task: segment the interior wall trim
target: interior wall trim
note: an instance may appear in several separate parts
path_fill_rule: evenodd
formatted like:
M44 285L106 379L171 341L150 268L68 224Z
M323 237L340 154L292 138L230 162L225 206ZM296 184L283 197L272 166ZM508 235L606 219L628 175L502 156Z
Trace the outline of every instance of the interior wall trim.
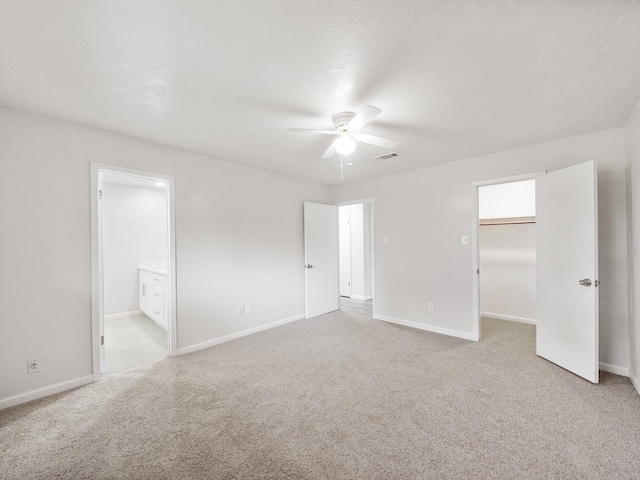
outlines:
M640 394L640 382L633 373L633 372L630 371L629 373L629 377L637 392L639 396Z
M186 347L178 348L175 354L177 356L188 354L237 339L246 336L283 325L299 320L303 319L307 316L303 313L298 315L279 320L268 324L245 330L239 332L200 343Z
M622 367L608 364L601 362L599 364L599 370L627 377L630 377L629 372L629 368Z
M521 323L531 324L535 325L537 320L527 318L507 315L488 312L481 312L480 315L485 317L489 317L497 319Z
M104 315L104 321L109 320L122 318L141 315L144 313L140 310L134 310L134 311L115 314L109 315Z
M479 226L493 226L506 225L529 224L535 224L535 217L514 217L512 218L501 218L483 219L479 219Z
M390 323L406 326L417 329L426 331L455 337L473 341L478 341L472 333L464 332L416 322L379 314L374 316L374 319L384 321Z
M94 379L93 375L85 375L85 376L47 386L26 392L10 397L4 399L0 399L0 410L15 406L24 403L46 397L48 396L93 383Z

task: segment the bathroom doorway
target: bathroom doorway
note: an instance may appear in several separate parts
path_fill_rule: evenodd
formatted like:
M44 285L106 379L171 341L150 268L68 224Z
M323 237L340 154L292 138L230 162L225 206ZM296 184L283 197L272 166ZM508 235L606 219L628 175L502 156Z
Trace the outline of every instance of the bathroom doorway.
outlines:
M94 256L94 309L94 378L118 372L171 355L175 345L175 282L172 202L173 178L152 173L92 164L92 188L95 192L92 222Z

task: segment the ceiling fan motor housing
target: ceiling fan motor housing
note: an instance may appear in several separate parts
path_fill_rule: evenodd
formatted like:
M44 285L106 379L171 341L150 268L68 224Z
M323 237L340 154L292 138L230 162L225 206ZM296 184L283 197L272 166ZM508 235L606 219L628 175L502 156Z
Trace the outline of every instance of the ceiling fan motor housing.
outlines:
M341 112L336 114L332 118L332 120L336 129L344 131L348 130L347 126L350 121L357 115L353 112Z

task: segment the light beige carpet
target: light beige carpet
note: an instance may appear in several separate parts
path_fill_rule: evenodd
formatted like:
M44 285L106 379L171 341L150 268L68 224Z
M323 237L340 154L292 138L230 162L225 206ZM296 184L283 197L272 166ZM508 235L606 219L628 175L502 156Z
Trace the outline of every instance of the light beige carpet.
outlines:
M130 479L431 479L468 478L551 479L640 479L640 399L627 378L603 373L600 385L593 385L534 355L534 326L490 320L483 321L483 341L476 343L400 327L340 311L313 319L303 320L183 357L166 359L109 376L99 383L0 412L0 479L48 479L53 478Z

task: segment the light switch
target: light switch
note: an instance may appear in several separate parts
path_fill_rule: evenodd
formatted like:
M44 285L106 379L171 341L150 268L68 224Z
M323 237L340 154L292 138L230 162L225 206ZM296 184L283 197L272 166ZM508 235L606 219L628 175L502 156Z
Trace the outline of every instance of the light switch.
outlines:
M389 239L388 237L384 237L383 240L384 245L388 245L389 243Z
M461 241L462 245L469 245L469 237L467 236L462 236L462 237Z

